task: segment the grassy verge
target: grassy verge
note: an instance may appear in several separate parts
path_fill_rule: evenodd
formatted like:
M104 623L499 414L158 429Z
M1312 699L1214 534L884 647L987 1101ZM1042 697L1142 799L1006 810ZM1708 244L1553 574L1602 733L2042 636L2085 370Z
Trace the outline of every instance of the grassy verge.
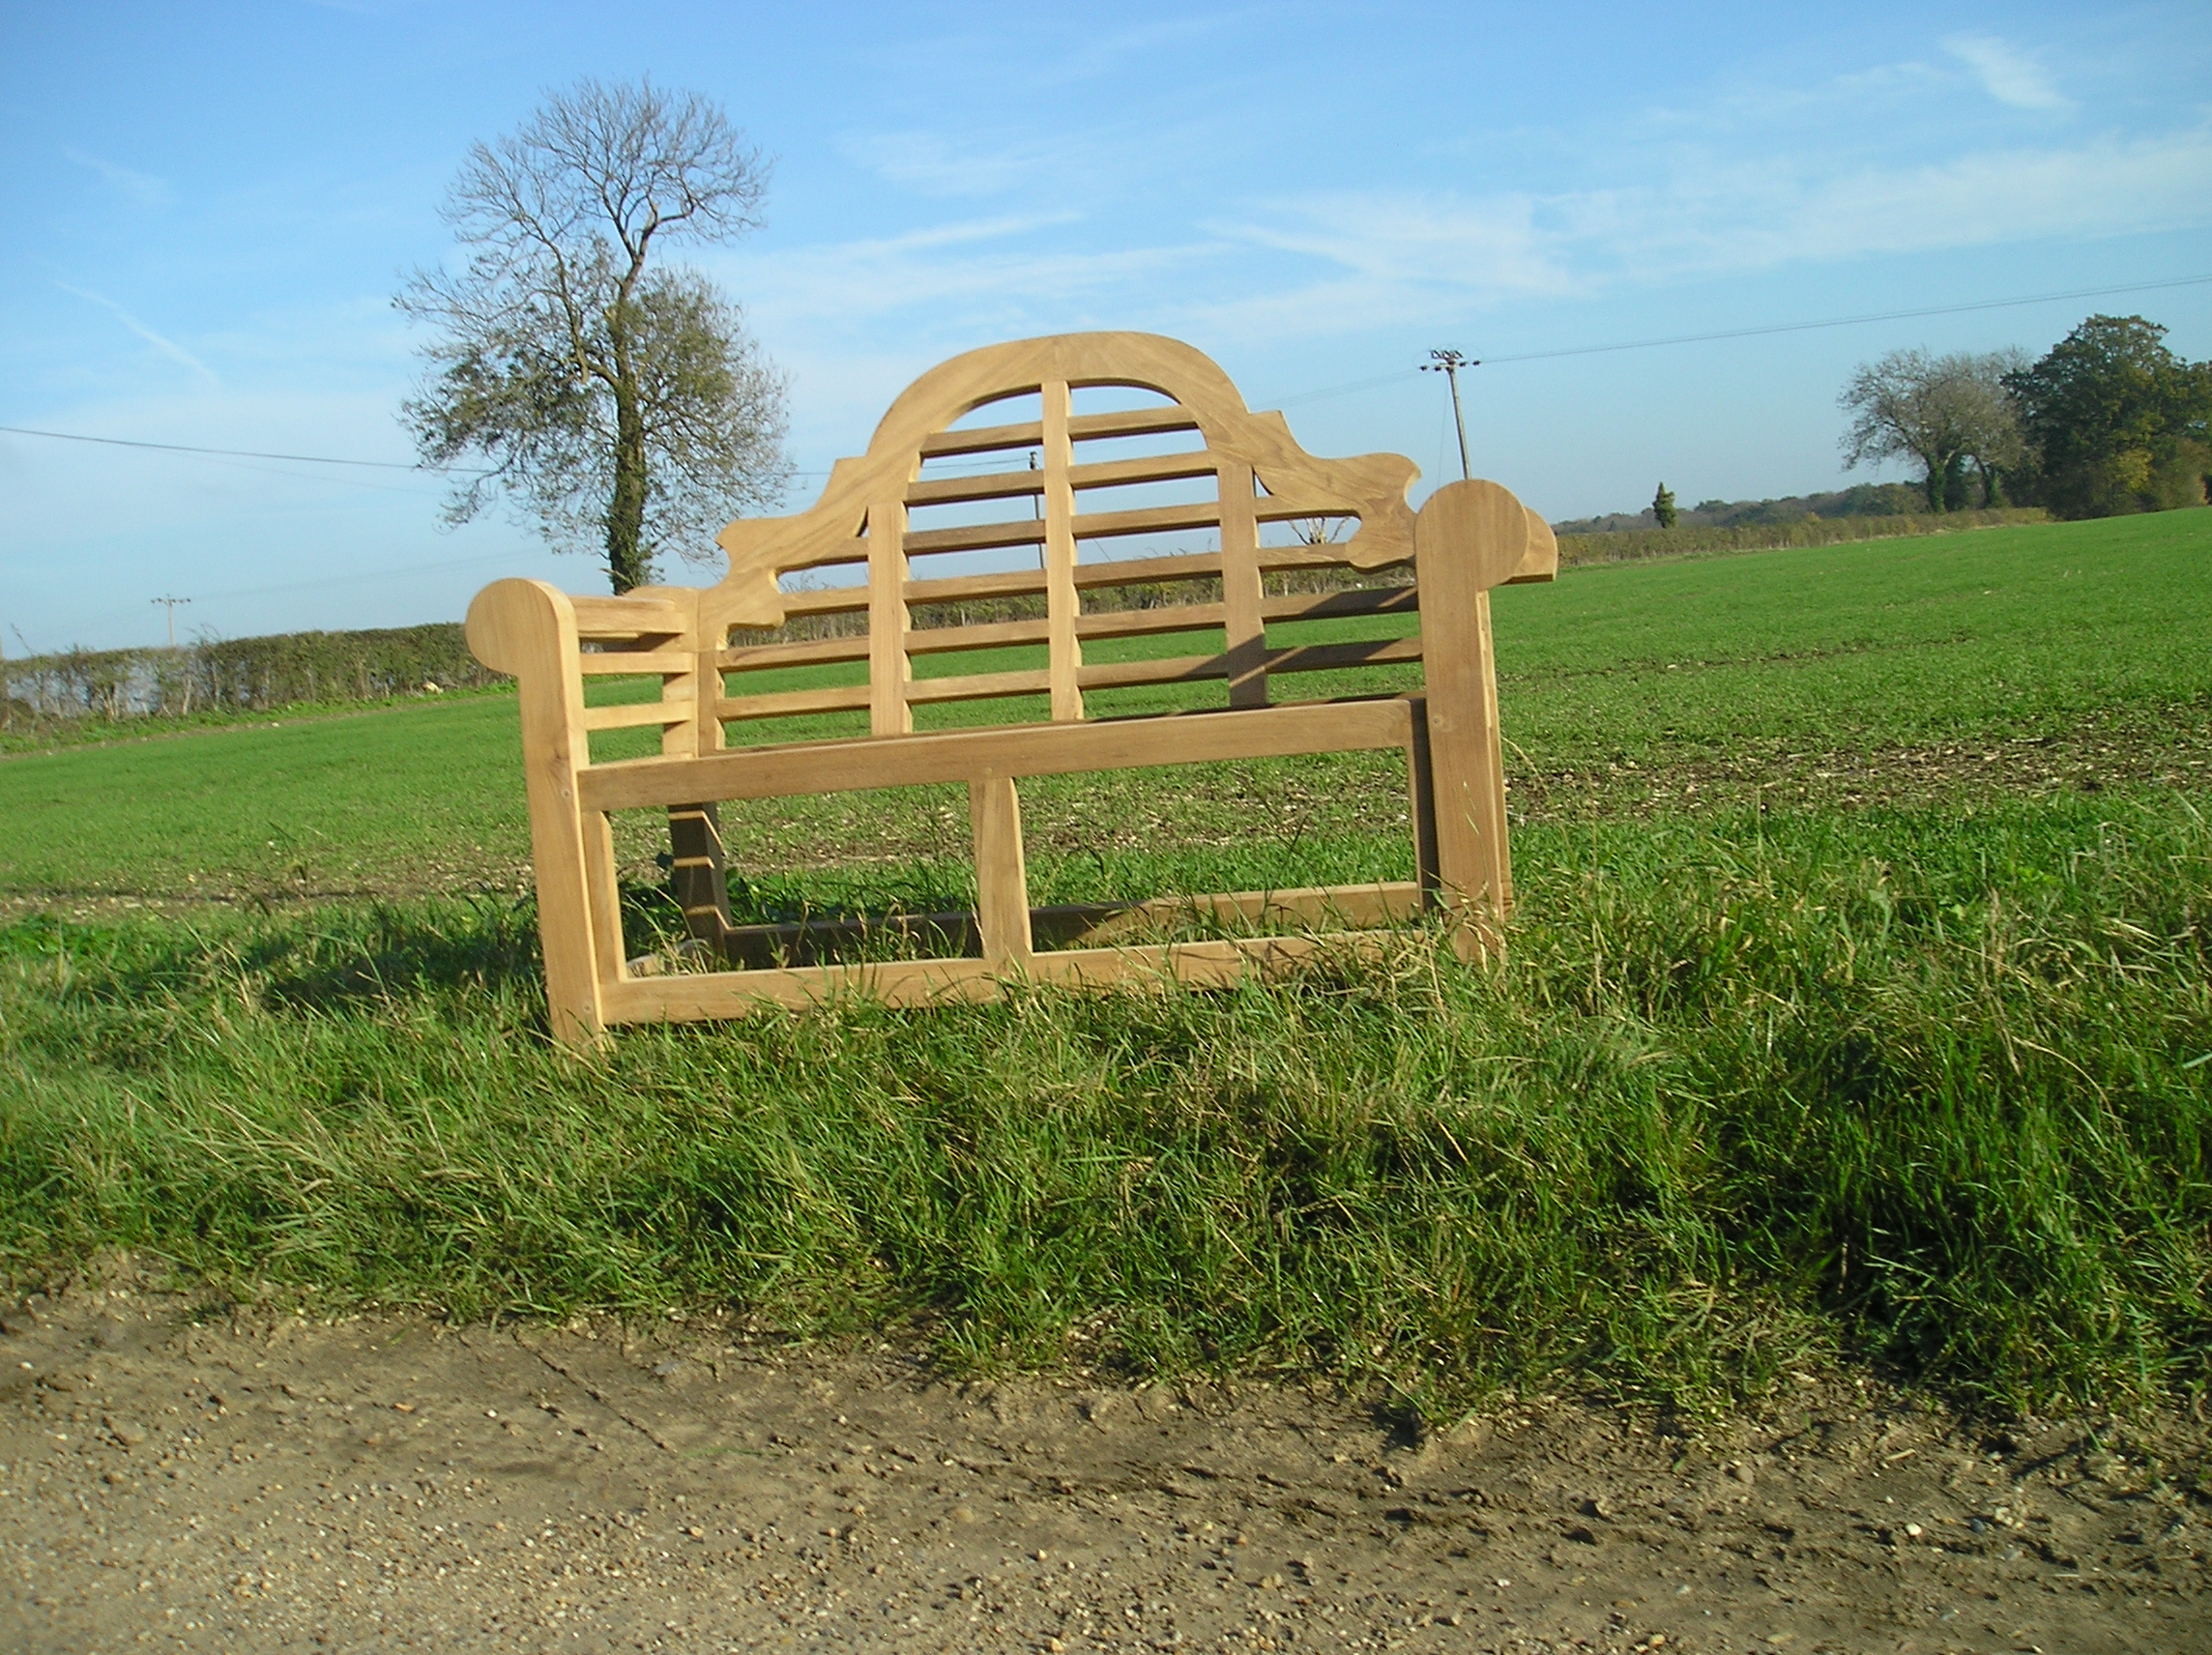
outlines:
M588 1064L547 1049L528 909L491 901L341 907L295 916L81 926L28 919L0 932L0 1250L20 1265L127 1245L245 1292L328 1303L415 1302L464 1315L722 1299L800 1330L919 1317L948 1360L972 1365L1303 1366L1388 1381L1434 1414L1493 1384L1570 1381L1696 1405L1757 1389L1796 1364L1847 1352L2004 1402L2148 1393L2211 1378L2212 829L2185 795L2164 791L1936 812L1751 814L1532 828L1519 840L1524 914L1504 971L1462 971L1416 934L1396 959L1218 994L1020 995L1001 1005L906 1013L857 1001L735 1027L638 1029Z

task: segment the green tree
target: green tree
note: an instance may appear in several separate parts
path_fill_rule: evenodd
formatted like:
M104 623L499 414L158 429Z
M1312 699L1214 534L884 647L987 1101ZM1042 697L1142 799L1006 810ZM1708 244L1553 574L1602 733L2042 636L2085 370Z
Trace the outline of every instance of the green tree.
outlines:
M2006 382L2022 406L2024 434L2036 464L2042 499L2060 516L2079 518L2205 504L2208 470L2212 470L2212 363L2189 363L2165 347L2166 328L2137 316L2092 315L2038 362L2008 374Z
M1965 504L1965 465L1970 463L1980 491L1979 505L1986 509L2005 504L2007 479L2017 477L2028 459L2020 403L2010 388L2009 377L2026 366L2026 354L2016 346L1985 355L1945 359L1954 363L1951 394L1964 444L1960 459L1959 498L1951 502L1955 508Z
M546 102L511 137L474 147L449 196L444 215L471 254L464 272L419 271L394 303L408 316L435 327L423 379L401 412L425 461L442 467L478 459L484 468L456 484L447 516L463 522L505 495L561 549L601 548L616 594L648 581L659 552L713 558L712 533L733 515L775 503L789 475L783 452L785 385L745 332L741 312L697 270L655 263L660 247L683 240L726 241L757 226L767 169L713 102L638 85L585 81Z
M1672 529L1676 526L1678 515L1674 494L1661 481L1657 487L1652 506L1652 511L1658 526L1662 529Z

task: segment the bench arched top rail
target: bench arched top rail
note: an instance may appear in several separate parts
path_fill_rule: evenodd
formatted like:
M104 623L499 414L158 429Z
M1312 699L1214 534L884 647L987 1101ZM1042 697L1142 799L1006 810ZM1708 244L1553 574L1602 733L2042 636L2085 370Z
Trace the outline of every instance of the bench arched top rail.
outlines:
M1062 417L1061 438L1196 429L1216 465L1247 468L1262 490L1306 516L1357 518L1358 529L1340 549L1344 561L1365 570L1413 558L1413 513L1405 497L1419 469L1406 457L1386 452L1325 460L1305 452L1279 413L1251 411L1226 373L1205 354L1179 339L1134 332L1098 332L1018 340L971 351L932 368L902 392L880 421L864 456L838 460L817 504L794 517L734 520L716 537L730 561L727 574L706 596L705 611L729 625L773 627L786 620L780 574L859 559L871 511L904 500L928 455L1030 446L1044 449L1048 473L1057 461L1044 425L955 432L957 421L993 402L1064 387L1066 391L1111 387L1140 388L1170 398L1174 407L1114 415ZM1040 474L1039 490L1056 480Z

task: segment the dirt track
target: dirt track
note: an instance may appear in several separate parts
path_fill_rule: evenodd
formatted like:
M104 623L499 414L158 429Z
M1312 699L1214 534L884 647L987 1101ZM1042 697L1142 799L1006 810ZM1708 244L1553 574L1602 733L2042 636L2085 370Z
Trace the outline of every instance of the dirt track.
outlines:
M384 1649L1270 1649L1819 1651L2189 1651L2212 1649L2207 1556L2212 1493L2197 1482L2210 1433L2180 1416L2128 1430L2037 1421L1988 1434L1849 1384L1809 1385L1767 1418L1696 1437L1624 1412L1556 1404L1505 1409L1442 1440L1406 1441L1358 1407L1297 1388L945 1384L898 1350L812 1356L751 1346L722 1324L442 1329L403 1317L324 1324L263 1316L194 1324L183 1302L85 1292L0 1314L0 1648L13 1651Z

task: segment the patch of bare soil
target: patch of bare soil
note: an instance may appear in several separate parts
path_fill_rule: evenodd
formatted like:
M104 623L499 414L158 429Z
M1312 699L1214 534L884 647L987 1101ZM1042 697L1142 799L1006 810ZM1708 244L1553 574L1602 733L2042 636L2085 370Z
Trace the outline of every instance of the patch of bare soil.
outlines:
M1683 751L1644 767L1626 759L1507 776L1516 821L1580 819L1592 815L1648 815L1749 804L1756 798L1774 807L1923 806L1946 802L2098 792L2113 786L2154 785L2196 791L2212 784L2212 709L2190 703L2143 713L2139 709L2086 714L2063 736L1989 737L1972 740L1911 745L1809 747L1801 750L1785 741L1745 741L1726 751Z
M2146 1423L2026 1421L1992 1431L1846 1380L1813 1384L1762 1416L1695 1432L1635 1413L1557 1402L1501 1408L1444 1437L1414 1440L1345 1398L1299 1387L945 1382L902 1350L813 1354L756 1344L722 1322L444 1328L402 1316L322 1323L257 1313L194 1321L188 1303L87 1290L0 1314L0 1647L30 1652L184 1647L226 1650L1293 1649L1504 1651L2183 1651L2212 1647L2206 1547L2212 1495L2197 1479L2211 1433L2179 1413Z

